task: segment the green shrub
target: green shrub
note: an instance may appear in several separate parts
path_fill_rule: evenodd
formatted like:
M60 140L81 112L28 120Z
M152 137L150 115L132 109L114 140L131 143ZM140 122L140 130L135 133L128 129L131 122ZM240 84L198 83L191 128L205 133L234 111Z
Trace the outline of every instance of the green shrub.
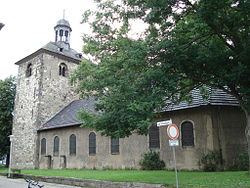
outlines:
M223 160L221 155L220 152L216 151L210 151L209 153L203 156L202 157L200 161L200 163L202 167L203 171L210 172L217 171L221 171L223 170L222 166Z
M160 159L159 154L160 153L150 150L149 152L144 154L142 159L139 164L140 164L140 165L143 170L160 170L164 169L165 165L164 161Z
M243 171L248 170L249 166L249 160L248 153L244 152L242 153L240 153L235 157L233 166L230 167L230 170L234 170Z

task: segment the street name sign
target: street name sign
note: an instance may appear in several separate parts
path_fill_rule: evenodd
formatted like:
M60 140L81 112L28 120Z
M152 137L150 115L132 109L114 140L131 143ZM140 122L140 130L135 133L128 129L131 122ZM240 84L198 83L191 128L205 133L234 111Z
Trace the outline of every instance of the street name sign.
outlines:
M157 127L167 126L172 124L172 119L169 120L157 122Z

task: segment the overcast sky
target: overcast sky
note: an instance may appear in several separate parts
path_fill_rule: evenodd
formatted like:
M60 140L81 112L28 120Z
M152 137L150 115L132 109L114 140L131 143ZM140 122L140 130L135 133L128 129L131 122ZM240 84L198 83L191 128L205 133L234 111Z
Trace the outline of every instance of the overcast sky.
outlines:
M16 76L18 66L14 64L14 63L39 49L50 41L54 41L54 27L59 19L63 19L63 11L65 8L65 19L69 21L72 29L71 38L71 48L81 52L83 44L81 39L82 33L86 31L87 27L82 24L80 24L83 12L88 9L94 8L93 0L7 0L1 2L0 9L0 22L4 23L5 25L0 32L0 79L3 79L11 75Z

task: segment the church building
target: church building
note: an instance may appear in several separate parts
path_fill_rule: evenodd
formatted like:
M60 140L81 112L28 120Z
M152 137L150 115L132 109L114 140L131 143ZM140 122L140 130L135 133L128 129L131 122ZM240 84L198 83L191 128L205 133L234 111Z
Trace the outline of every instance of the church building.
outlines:
M77 118L77 112L82 108L95 113L94 104L98 102L91 98L81 99L74 91L75 87L69 84L69 77L83 60L82 55L71 48L70 43L71 28L68 20L60 19L54 28L55 34L55 41L47 44L33 53L15 63L18 65L17 89L12 133L13 137L12 168L62 169L66 168L83 169L140 169L139 163L143 154L151 150L159 152L161 158L166 164L167 169L174 169L172 151L167 134L167 128L153 125L149 128L149 135L145 136L134 134L127 138L113 138L103 136L94 129L80 127L82 122ZM161 109L159 121L171 119L178 126L180 131L179 144L176 148L177 169L200 170L199 162L202 157L210 151L218 151L222 155L225 168L229 167L238 153L246 151L247 144L244 135L246 123L244 114L235 98L220 90L210 89L210 99L203 99L198 90L192 90L193 104L184 102Z

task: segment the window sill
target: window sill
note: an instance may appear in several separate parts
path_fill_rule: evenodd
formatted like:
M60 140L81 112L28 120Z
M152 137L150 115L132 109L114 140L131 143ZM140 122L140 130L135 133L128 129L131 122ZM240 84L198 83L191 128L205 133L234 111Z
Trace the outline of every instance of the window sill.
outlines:
M116 153L111 153L111 155L120 155L120 153L118 152Z

